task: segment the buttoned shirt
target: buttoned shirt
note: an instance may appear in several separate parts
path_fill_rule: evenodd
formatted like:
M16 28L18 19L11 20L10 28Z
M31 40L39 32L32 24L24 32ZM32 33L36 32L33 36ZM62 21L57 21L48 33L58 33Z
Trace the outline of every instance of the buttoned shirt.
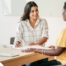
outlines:
M40 40L41 38L46 37L48 38L48 25L46 20L41 18L38 18L35 24L34 29L30 24L30 23L28 19L24 21L20 21L18 24L15 38L15 43L17 41L21 42L22 46L27 45L31 42L36 42ZM43 44L44 46L44 43Z

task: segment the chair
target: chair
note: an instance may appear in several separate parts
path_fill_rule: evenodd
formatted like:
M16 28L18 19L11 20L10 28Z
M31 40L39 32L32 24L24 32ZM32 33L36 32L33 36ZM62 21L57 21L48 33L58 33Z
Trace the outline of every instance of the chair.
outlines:
M10 40L10 44L14 44L15 37L11 37Z

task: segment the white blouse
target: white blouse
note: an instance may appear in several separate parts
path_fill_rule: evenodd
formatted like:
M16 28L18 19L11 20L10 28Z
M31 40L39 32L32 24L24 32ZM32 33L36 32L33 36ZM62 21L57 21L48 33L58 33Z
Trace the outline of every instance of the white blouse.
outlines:
M48 25L46 20L41 18L38 18L35 24L34 28L30 25L29 20L21 21L18 23L16 34L15 38L15 42L18 41L20 41L22 45L22 46L27 45L31 42L36 42L40 40L41 38L46 37L48 38ZM43 43L43 45L44 45L44 44Z

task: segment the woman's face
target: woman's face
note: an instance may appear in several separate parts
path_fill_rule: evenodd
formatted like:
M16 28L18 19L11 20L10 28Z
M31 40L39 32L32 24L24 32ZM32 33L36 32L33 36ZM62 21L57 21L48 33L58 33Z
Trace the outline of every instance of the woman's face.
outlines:
M62 14L63 16L64 21L66 21L66 9L64 9Z
M38 18L39 10L38 12L38 7L34 6L33 6L30 11L29 18L32 19L37 19Z

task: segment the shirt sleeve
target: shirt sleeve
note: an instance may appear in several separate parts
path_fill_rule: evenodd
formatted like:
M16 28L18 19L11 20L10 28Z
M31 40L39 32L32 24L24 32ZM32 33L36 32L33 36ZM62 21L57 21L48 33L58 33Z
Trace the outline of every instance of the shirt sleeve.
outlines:
M23 29L21 22L19 22L17 28L15 38L15 43L17 41L21 42L22 41L22 37Z
M46 20L44 18L43 23L43 28L42 33L42 37L47 37L48 39L48 25Z
M64 28L58 37L56 43L57 46L64 47L66 48L66 27L65 30Z

